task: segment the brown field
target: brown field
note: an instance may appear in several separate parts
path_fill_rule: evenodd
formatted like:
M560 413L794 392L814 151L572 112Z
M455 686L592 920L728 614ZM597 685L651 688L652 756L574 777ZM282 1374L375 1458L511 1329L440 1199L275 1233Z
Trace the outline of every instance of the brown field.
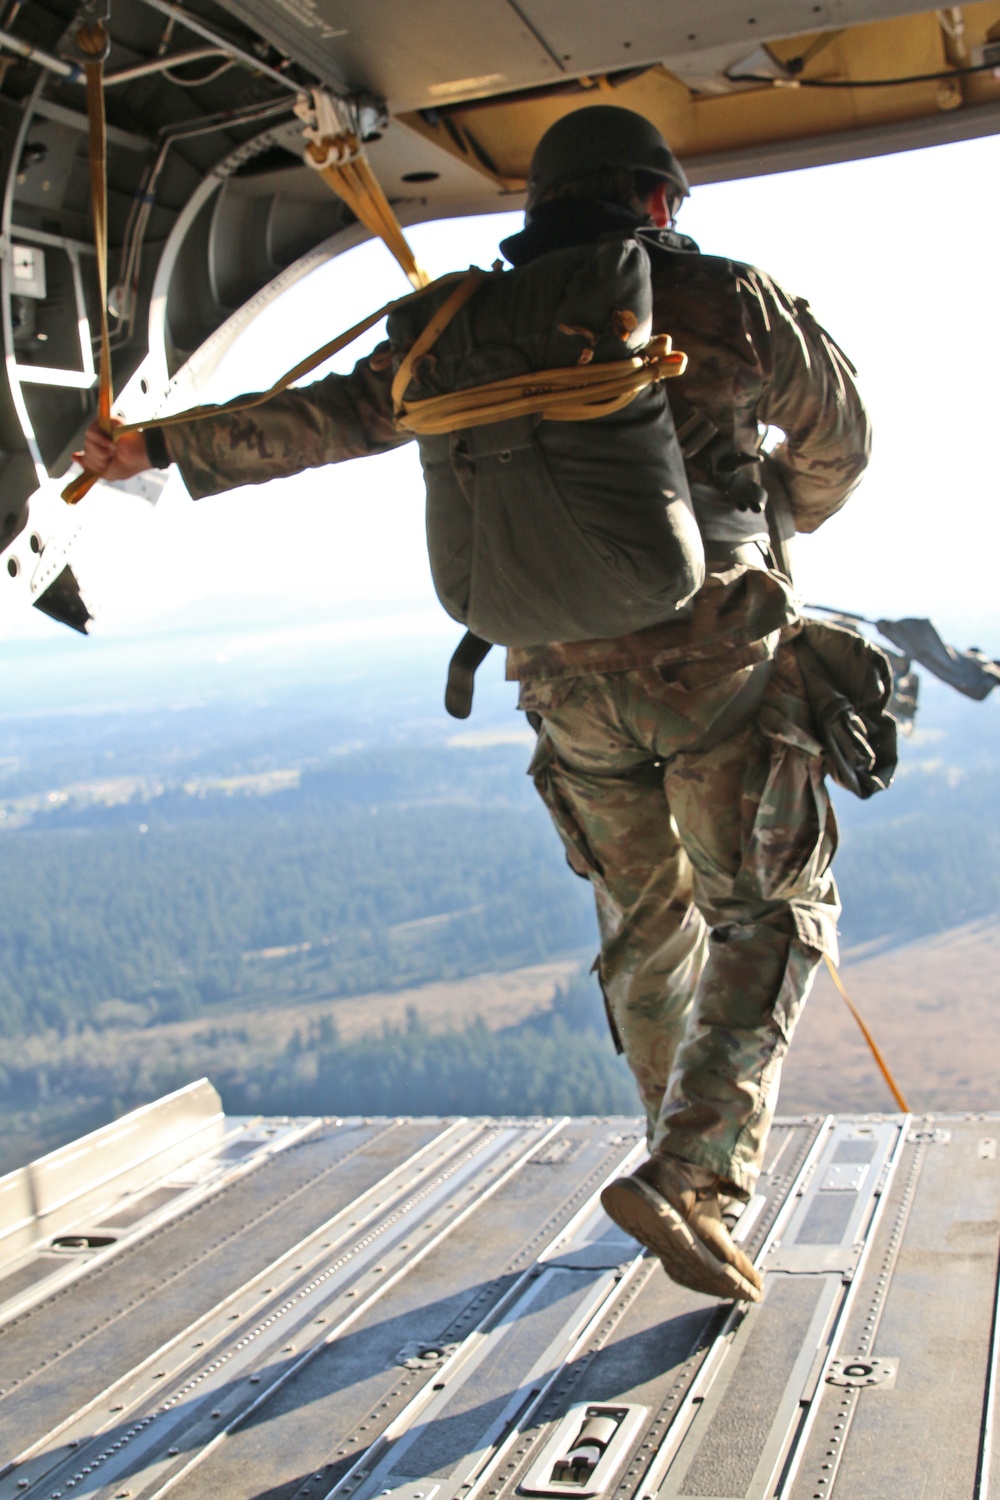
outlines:
M1000 919L987 919L907 945L878 952L859 950L846 953L841 971L845 986L870 1027L908 1103L915 1110L1000 1110ZM895 1108L859 1031L826 972L821 972L798 1029L785 1071L780 1108L786 1114L805 1110L888 1109Z
M143 1027L118 1025L64 1037L38 1036L19 1041L21 1061L65 1069L80 1080L84 1094L89 1081L123 1079L152 1096L161 1091L165 1065L173 1078L258 1067L282 1052L298 1032L304 1043L324 1015L333 1019L343 1042L404 1022L412 1011L432 1030L459 1029L478 1016L493 1030L514 1025L550 1008L557 986L582 967L580 955L519 969L351 998L220 1013L213 1018ZM1000 922L982 921L902 947L845 953L842 972L847 988L869 1023L911 1107L918 1112L1000 1109L1000 985ZM784 1077L779 1108L784 1113L894 1108L858 1028L823 970L799 1026Z
M558 984L579 971L580 958L573 957L503 972L487 973L459 980L441 981L401 990L372 993L355 997L240 1011L230 1008L210 1018L137 1027L115 1026L85 1031L66 1037L44 1034L19 1041L21 1059L25 1064L44 1063L52 1067L99 1068L110 1063L117 1075L141 1078L167 1057L174 1069L194 1077L215 1072L221 1060L226 1067L259 1065L283 1050L298 1031L304 1041L323 1016L333 1019L341 1041L348 1042L387 1026L401 1027L412 1012L431 1030L460 1029L478 1016L494 1031L550 1009Z

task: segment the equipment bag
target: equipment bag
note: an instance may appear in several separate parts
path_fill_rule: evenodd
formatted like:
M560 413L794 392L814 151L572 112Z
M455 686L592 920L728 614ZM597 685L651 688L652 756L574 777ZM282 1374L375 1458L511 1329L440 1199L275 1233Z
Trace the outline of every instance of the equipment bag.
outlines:
M828 622L806 619L794 645L813 717L834 781L864 800L890 785L897 766L897 723L888 710L893 682L891 666L883 651L860 634Z
M648 386L619 408L586 420L544 420L535 413L418 437L427 493L427 534L433 580L444 609L484 640L509 647L617 636L673 618L704 581L704 553L663 383ZM529 396L532 373L633 359L650 337L652 310L649 256L637 239L613 235L583 246L549 252L521 268L486 278L414 363L403 394L406 406L520 377ZM398 368L453 291L443 285L391 312L387 330Z

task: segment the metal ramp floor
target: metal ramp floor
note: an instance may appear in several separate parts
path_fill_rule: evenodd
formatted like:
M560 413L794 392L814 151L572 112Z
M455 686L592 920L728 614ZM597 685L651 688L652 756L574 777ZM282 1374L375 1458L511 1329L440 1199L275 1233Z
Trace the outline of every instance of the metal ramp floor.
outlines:
M204 1080L0 1181L0 1500L251 1500L507 1500L515 1495L633 1500L987 1500L1000 1500L1000 1441L996 1440L1000 1113L916 1121L898 1115L785 1119L775 1125L761 1187L735 1232L768 1275L765 1302L745 1309L683 1291L603 1216L597 1196L605 1180L643 1157L638 1121L614 1119L224 1119L214 1090Z

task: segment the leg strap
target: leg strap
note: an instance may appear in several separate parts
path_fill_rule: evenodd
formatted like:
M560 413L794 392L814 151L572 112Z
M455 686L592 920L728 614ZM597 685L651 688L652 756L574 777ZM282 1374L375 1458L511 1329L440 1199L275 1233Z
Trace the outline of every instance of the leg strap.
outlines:
M492 644L467 630L453 655L449 665L445 697L445 706L448 713L459 720L469 718L472 707L475 673L492 649Z

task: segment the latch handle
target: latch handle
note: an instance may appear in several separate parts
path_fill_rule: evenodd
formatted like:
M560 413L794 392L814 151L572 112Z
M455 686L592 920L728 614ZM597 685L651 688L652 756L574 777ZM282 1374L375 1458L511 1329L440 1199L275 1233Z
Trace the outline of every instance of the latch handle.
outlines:
M552 1468L552 1479L559 1483L581 1484L590 1477L621 1424L616 1418L604 1415L587 1417L568 1455L557 1460Z

